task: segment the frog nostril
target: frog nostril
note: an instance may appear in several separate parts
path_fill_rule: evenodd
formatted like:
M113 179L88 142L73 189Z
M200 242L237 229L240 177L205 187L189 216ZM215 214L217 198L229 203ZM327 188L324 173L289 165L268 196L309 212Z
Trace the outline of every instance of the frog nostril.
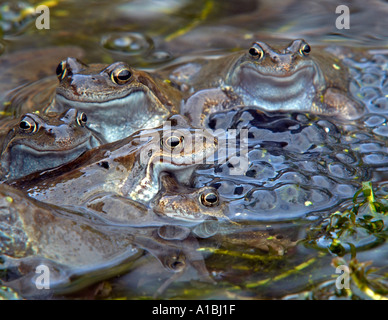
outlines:
M278 55L271 55L271 60L275 63L279 63L280 61L280 59Z

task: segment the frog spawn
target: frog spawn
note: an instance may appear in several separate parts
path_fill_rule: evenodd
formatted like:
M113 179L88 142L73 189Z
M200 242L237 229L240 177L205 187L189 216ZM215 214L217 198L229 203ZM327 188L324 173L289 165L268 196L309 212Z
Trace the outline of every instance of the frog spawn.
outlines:
M215 187L223 198L229 200L230 217L234 219L262 221L286 221L298 218L302 218L316 211L331 207L352 196L359 188L362 181L371 178L371 169L359 166L362 160L362 155L352 150L353 146L347 143L335 124L327 120L310 118L302 114L270 113L259 112L248 107L238 111L221 112L211 115L209 122L213 129L233 128L237 130L237 137L240 130L247 130L249 139L247 156L248 166L240 175L230 175L233 165L229 161L216 165L212 169L198 170L195 184L197 188L205 185Z
M365 55L349 54L345 54L344 62L349 68L352 75L351 88L352 94L360 98L369 112L357 121L344 127L346 134L341 137L341 140L350 145L351 151L361 154L361 159L367 168L374 168L373 177L373 181L383 181L385 178L384 169L387 165L388 161L387 154L388 147L387 142L387 122L388 118L387 97L387 93L388 73L387 69L388 57L386 53L372 50Z

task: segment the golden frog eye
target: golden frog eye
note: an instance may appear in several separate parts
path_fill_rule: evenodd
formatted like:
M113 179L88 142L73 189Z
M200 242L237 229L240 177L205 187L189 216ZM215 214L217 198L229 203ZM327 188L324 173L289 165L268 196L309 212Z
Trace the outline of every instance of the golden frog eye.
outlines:
M121 85L127 83L130 79L132 75L132 74L129 69L125 68L120 68L122 69L113 70L111 74L111 80L115 83Z
M64 60L58 64L56 71L56 74L60 82L66 76L67 72L67 64L65 60Z
M259 60L263 58L264 56L264 51L259 45L255 43L248 51L252 58L256 59L254 60Z
M86 124L87 120L87 116L86 114L82 112L77 118L77 122L80 126L84 126Z
M219 203L219 198L218 194L212 191L207 191L209 192L203 192L200 197L201 204L207 207L213 207L218 205Z
M170 150L175 149L175 148L183 146L184 138L183 136L169 136L169 137L165 139L165 144Z
M36 132L38 127L36 123L33 120L29 119L23 119L19 124L19 128L23 130L26 133L32 133Z
M307 56L311 51L311 47L306 43L304 43L301 47L299 51L302 56Z

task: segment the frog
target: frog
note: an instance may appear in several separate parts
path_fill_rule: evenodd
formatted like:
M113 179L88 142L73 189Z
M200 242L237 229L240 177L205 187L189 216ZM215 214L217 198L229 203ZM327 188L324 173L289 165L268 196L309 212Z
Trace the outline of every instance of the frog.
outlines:
M284 46L271 46L261 41L255 41L247 51L232 53L221 57L209 58L199 58L188 62L166 67L160 73L174 81L187 93L185 97L185 105L181 109L185 115L192 113L197 115L195 120L197 123L203 109L207 115L213 109L208 107L209 101L218 111L241 106L256 106L259 110L288 112L293 111L333 116L339 119L352 120L359 118L364 112L364 108L358 100L349 94L349 75L348 70L338 57L320 48L314 50L304 39L296 39ZM239 97L241 101L229 98L231 92ZM225 104L229 99L233 103Z
M169 272L182 274L188 265L193 265L201 276L208 276L202 255L197 252L198 243L193 236L177 241L168 241L158 236L158 227L135 228L119 226L107 225L100 219L92 219L77 212L38 201L27 196L23 192L4 184L0 184L0 227L2 239L0 246L0 264L2 285L14 289L24 298L40 298L74 293L97 282L128 272L139 258L149 253L156 257L162 267ZM50 287L45 290L38 290L36 286L38 273L37 268L42 265L46 266L50 272ZM146 212L146 206L139 209Z
M157 127L171 115L178 113L181 101L181 93L170 81L166 81L153 74L133 68L124 62L116 62L110 65L102 64L86 64L75 58L69 57L59 64L56 71L59 81L55 96L47 111L62 111L69 106L73 107L88 113L91 121L90 127L101 134L109 143L129 136L134 132L141 129Z
M206 186L198 188L183 185L179 183L173 173L167 172L163 172L159 179L160 186L158 195L152 199L152 208L154 212L159 215L164 216L187 223L189 225L197 225L207 220L227 221L234 224L239 225L227 217L228 207L222 200L216 188L210 186Z
M80 207L100 216L105 216L108 221L113 222L139 225L144 219L147 224L150 218L141 215L136 219L131 215L128 219L127 205L136 206L136 203L147 204L157 193L159 188L158 179L161 172L168 171L175 172L179 183L188 184L195 169L199 166L206 163L206 159L214 154L217 149L218 141L210 131L188 127L187 119L179 115L170 116L168 123L156 128L140 130L131 136L115 142L105 144L86 152L76 159L55 169L32 175L27 178L8 181L8 184L20 189L33 198L49 203L64 206Z
M74 46L62 46L60 47L49 47L24 50L17 50L12 52L8 52L0 56L0 91L1 117L8 117L17 118L26 113L46 110L54 98L58 80L55 74L55 70L59 62L70 55L80 59L85 55L84 49Z
M213 237L221 228L238 227L242 225L228 217L229 212L227 203L223 200L215 187L209 186L205 186L197 188L180 184L174 176L174 174L169 172L165 172L161 174L159 181L160 185L158 194L151 200L151 209L159 216L165 217L175 220L173 224L164 225L160 227L158 233L161 238L169 240L184 240L190 233L200 239Z
M87 127L87 123L88 119L86 114L72 108L60 114L54 112L45 114L41 113L27 113L20 117L3 138L2 148L0 158L2 177L9 180L20 178L28 175L34 172L50 169L71 161L79 156L86 151L105 143L104 139Z
M6 240L1 243L1 254L17 259L24 258L37 255L76 267L80 267L86 264L104 262L109 255L114 255L121 251L126 252L126 246L130 246L130 241L125 234L116 231L117 239L126 242L121 245L117 242L111 240L115 237L114 232L102 227L101 222L84 217L72 211L35 200L27 196L21 191L4 184L0 184L0 204L1 228ZM71 239L81 240L72 243ZM91 240L96 237L100 240L98 241Z
M54 206L37 201L27 196L22 192L5 184L0 184L0 228L2 236L2 240L0 245L2 285L16 289L23 298L40 297L43 291L50 296L55 293L69 291L76 291L96 281L120 274L129 268L133 262L145 252L133 243L132 238L128 236L128 230L112 229L106 228L92 220L83 218L79 214ZM50 287L45 290L37 290L36 284L37 268L43 264L50 272ZM81 276L84 280L80 281Z

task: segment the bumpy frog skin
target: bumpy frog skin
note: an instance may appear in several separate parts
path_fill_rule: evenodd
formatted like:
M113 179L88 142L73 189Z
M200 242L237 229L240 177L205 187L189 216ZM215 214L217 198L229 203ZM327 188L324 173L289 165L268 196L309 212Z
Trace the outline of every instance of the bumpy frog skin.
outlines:
M188 129L188 124L181 116L177 115L170 118L171 127L168 135L164 135L165 131L162 127L140 131L128 138L98 147L85 153L75 160L66 165L42 174L36 174L33 178L17 180L9 183L22 189L32 197L45 202L65 206L80 206L88 209L109 220L124 223L129 223L126 203L132 205L134 201L146 203L158 192L158 177L161 172L168 170L176 173L177 178L180 183L187 183L194 169L207 158L214 153L217 147L217 141L208 131L195 129ZM135 218L130 218L136 224ZM191 144L187 143L191 137Z
M42 297L42 290L36 290L35 282L37 266L43 264L50 268L50 288L43 291L50 296L77 291L94 283L126 272L133 262L141 256L144 250L155 256L160 262L159 269L162 265L169 272L181 272L191 263L204 280L208 280L209 276L201 254L197 250L199 245L194 237L187 236L179 241L167 241L157 235L159 227L135 228L109 225L98 223L76 213L59 207L40 202L25 196L22 192L4 184L0 184L0 228L3 237L0 246L0 251L2 255L2 262L0 266L2 270L0 277L3 285L13 288L24 298ZM132 207L146 214L148 209L144 206Z
M328 53L318 49L314 50L303 40L295 40L286 46L275 49L263 42L255 41L247 52L232 54L218 59L195 61L188 65L192 67L181 66L174 69L169 68L170 78L180 84L192 87L196 94L196 101L200 93L202 101L206 99L214 104L220 105L225 103L219 100L220 93L213 93L209 88L219 88L223 90L232 91L242 99L242 105L256 106L269 111L280 110L290 111L291 110L321 114L336 115L344 119L353 119L359 117L363 111L361 105L348 96L348 87L349 81L346 68L341 64L340 60ZM201 105L197 108L206 109L206 105ZM184 107L186 113L189 108ZM188 99L188 105L192 104Z
M71 161L86 151L95 147L104 142L103 140L86 127L87 117L85 113L79 112L75 109L71 109L61 114L53 113L49 113L45 115L30 113L23 115L14 127L10 129L4 140L1 156L1 163L3 175L8 179L15 179L29 174L35 172L44 170L58 166Z
M101 133L109 143L129 136L135 131L145 128L151 128L159 126L169 116L178 111L181 99L181 92L171 85L145 72L136 70L121 62L117 62L110 65L94 64L87 65L74 58L67 58L58 65L57 74L59 81L54 101L48 110L61 111L68 106L73 107L88 114L91 128Z
M330 114L337 113L345 118L353 118L360 115L359 105L346 96L348 81L344 66L332 56L315 53L310 56L311 48L304 40L294 40L287 47L277 51L263 42L255 42L246 54L240 58L229 72L224 83L235 88L236 93L242 97L245 105L256 105L268 110L287 110L310 111L316 113L326 113Z
M131 245L131 241L127 238L128 233L122 234L117 230L113 231L95 224L79 215L55 206L48 205L25 196L22 192L4 184L0 184L0 214L3 218L0 223L1 229L7 240L2 242L1 253L5 255L16 259L31 256L39 256L72 267L82 267L96 265L107 262L107 260L127 251Z
M311 50L307 43L301 40L297 40L281 51L276 51L269 46L262 42L255 42L249 50L248 54L244 54L235 64L228 74L225 83L234 87L237 93L244 97L244 103L260 106L268 110L306 110L312 103L317 93L322 91L325 87L325 80L321 70L314 60L307 57Z

